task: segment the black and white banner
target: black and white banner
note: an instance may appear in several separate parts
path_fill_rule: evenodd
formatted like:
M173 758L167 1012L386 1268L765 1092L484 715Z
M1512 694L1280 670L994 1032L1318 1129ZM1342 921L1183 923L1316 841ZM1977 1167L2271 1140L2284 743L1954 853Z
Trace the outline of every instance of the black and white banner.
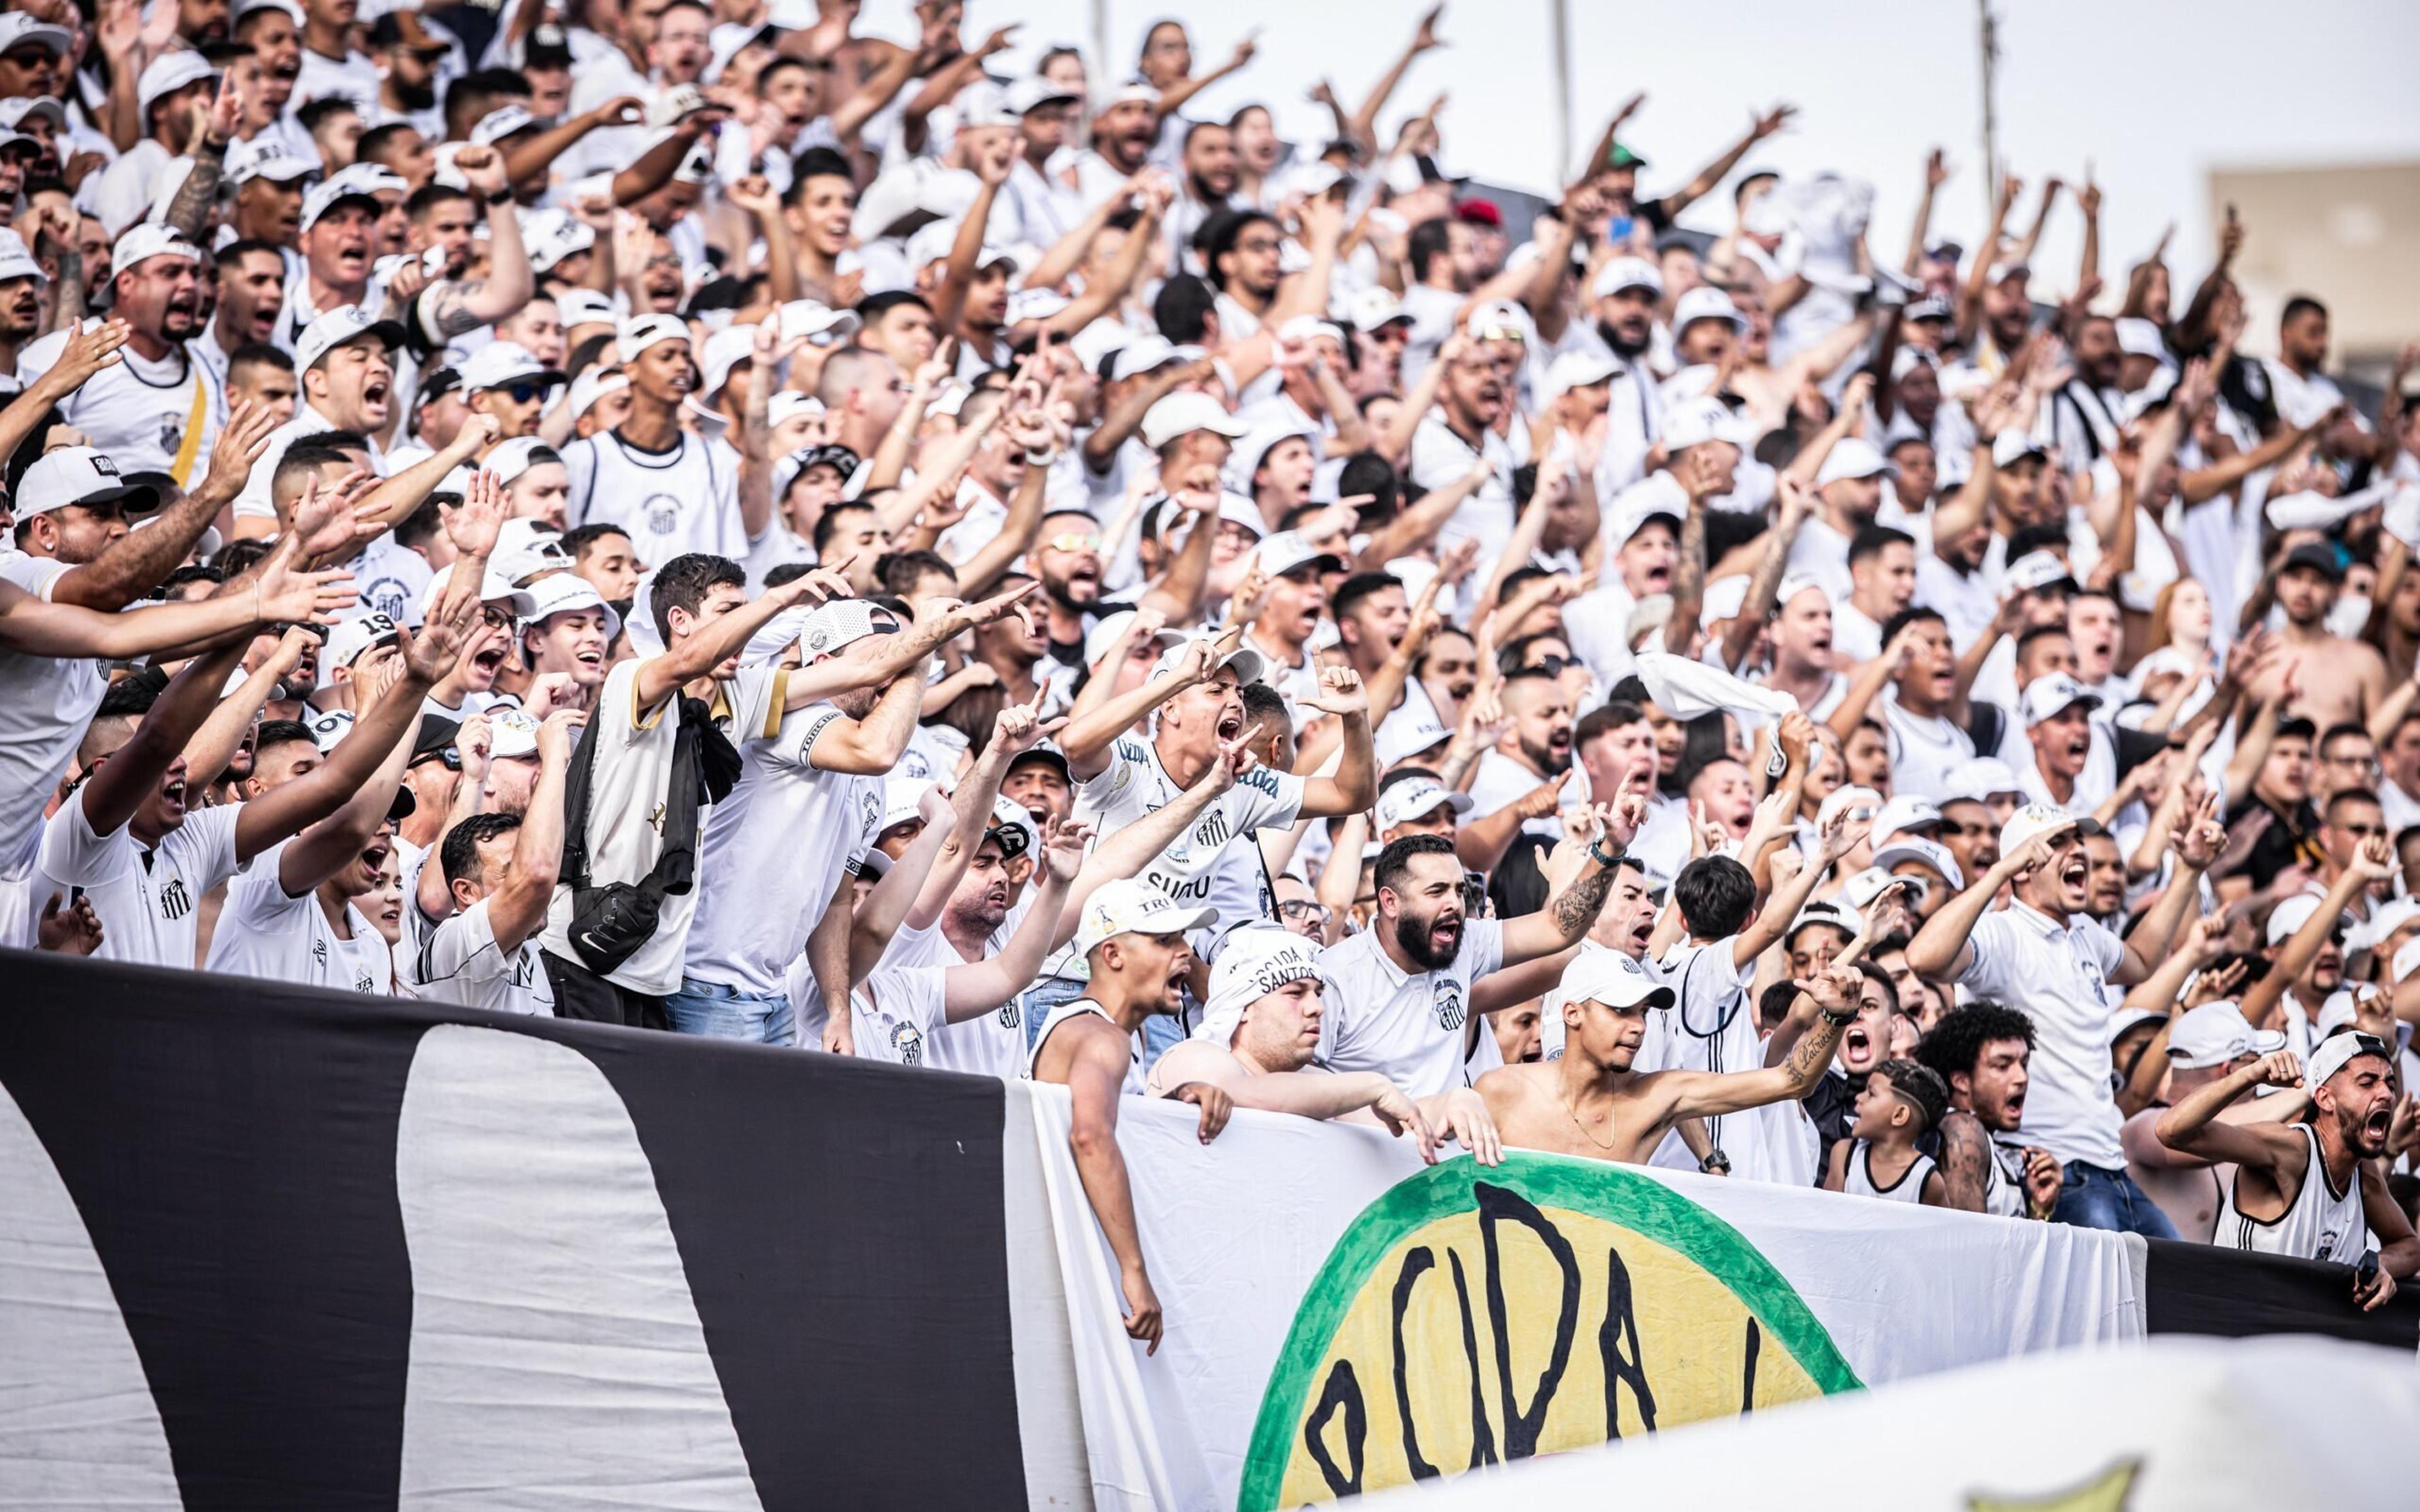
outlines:
M2365 1318L2344 1305L2342 1268L2262 1262L2182 1245L2140 1249L2100 1236L1525 1155L1489 1172L1462 1158L1427 1171L1377 1132L1246 1114L1205 1150L1187 1108L1129 1103L1121 1127L1170 1339L1149 1361L1122 1335L1113 1275L1068 1157L1061 1090L610 1027L473 1014L187 974L0 954L0 1506L237 1509L1288 1506L1700 1418L1770 1407L2025 1350L2152 1332L2329 1332L2412 1349L2420 1303Z

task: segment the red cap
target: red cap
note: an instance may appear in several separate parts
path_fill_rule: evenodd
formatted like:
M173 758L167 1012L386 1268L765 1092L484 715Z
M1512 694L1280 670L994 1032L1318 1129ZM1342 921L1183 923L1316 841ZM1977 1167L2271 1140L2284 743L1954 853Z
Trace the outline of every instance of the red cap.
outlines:
M1500 229L1504 224L1500 209L1494 202L1481 198L1464 200L1454 208L1457 218L1466 223Z

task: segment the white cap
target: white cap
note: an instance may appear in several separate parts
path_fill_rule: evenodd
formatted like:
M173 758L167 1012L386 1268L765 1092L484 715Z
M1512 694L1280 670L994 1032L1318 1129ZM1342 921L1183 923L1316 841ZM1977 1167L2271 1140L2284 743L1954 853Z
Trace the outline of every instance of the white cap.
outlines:
M1861 919L1843 903L1823 900L1815 900L1805 905L1792 922L1784 938L1787 945L1805 927L1819 924L1834 928L1854 938L1861 930Z
M928 779L893 773L886 778L884 785L884 810L881 829L886 830L902 824L922 819L922 799L934 785Z
M825 413L825 407L819 397L784 389L773 394L768 402L768 428L776 428L792 418L819 416Z
M160 99L194 84L216 77L217 70L197 50L178 49L155 57L142 71L137 84L138 122L142 120L141 134L148 136L147 111ZM21 43L26 39L21 37L12 41L0 44L0 49Z
M540 460L539 453L551 453L553 449L542 437L527 436L508 439L497 444L481 465L495 475L500 485L509 485L524 474ZM538 521L525 521L520 523L537 525ZM506 520L508 527L517 522Z
M1886 888L1895 884L1902 886L1912 905L1920 907L1930 895L1931 884L1923 877L1894 875L1880 865L1873 865L1849 877L1842 883L1842 894L1853 906L1862 910Z
M701 379L695 396L698 400L708 401L727 384L731 371L742 362L752 362L756 327L751 325L734 325L710 332L698 353Z
M1374 285L1357 291L1346 299L1342 315L1357 331L1368 332L1396 322L1411 322L1413 318L1404 308L1400 299L1383 286Z
M318 221L341 203L353 200L363 201L372 207L374 214L379 210L379 202L367 180L349 173L341 173L324 180L311 189L305 197L298 225L299 232L308 232Z
M780 312L782 336L785 341L804 337L818 346L833 345L854 334L861 327L861 317L852 310L832 308L814 300L796 300L783 305Z
M595 229L561 208L547 208L529 212L521 220L521 234L533 270L542 273L550 271L566 257L594 249ZM558 306L570 291L558 298Z
M1652 978L1639 964L1619 951L1583 949L1566 967L1558 984L1564 1002L1601 1002L1617 1007L1669 1008L1676 999L1672 990Z
M550 523L533 518L513 518L502 522L489 561L497 576L516 584L541 572L570 569L574 561L564 546L559 532Z
M263 177L284 184L319 173L320 163L289 150L282 139L266 131L250 142L236 142L229 147L225 155L226 177L238 185Z
M1943 785L1948 795L1982 801L2000 794L2023 795L2023 785L2013 768L1997 757L1977 757L1960 763L1947 774Z
M482 576L480 598L483 603L497 603L506 605L516 619L526 619L537 601L530 591L519 588L489 566ZM450 565L435 574L423 593L419 606L421 621L425 622L445 593L452 569Z
M1450 808L1457 820L1468 814L1476 804L1469 795L1447 788L1431 778L1414 778L1389 785L1380 795L1376 808L1376 825L1381 832L1432 813L1441 805Z
M486 713L490 732L490 759L534 759L537 753L537 737L540 722L522 708L508 705L489 708Z
M309 372L333 349L364 337L375 337L391 350L404 340L404 329L396 322L380 320L369 311L354 304L334 309L314 320L299 338L294 353L297 375Z
M504 388L518 382L535 381L548 388L565 381L563 372L549 368L525 347L515 342L493 340L481 347L457 366L463 393Z
M2007 426L1996 436L1993 444L1993 457L1995 468L2007 469L2027 456L2044 456L2048 455L2045 446L2029 433L2013 426Z
M2273 947L2285 943L2306 923L2320 907L2322 900L2319 894L2299 893L2280 901L2273 908L2266 925L2266 942Z
M1826 455L1816 481L1818 488L1844 479L1860 479L1883 475L1897 476L1900 470L1870 443L1860 438L1847 437L1836 442Z
M1912 861L1925 866L1940 875L1953 890L1965 887L1962 872L1953 854L1937 841L1903 834L1875 850L1871 860L1874 866L1886 872L1901 862Z
M1296 531L1282 531L1267 536L1258 544L1258 563L1264 574L1273 579L1307 567L1325 566L1326 570L1340 570L1344 563L1336 554L1320 550Z
M351 711L340 709L317 713L304 722L322 756L332 752L350 732L355 722L355 716ZM242 676L239 670L234 680L239 686ZM232 686L228 690L231 695L234 690Z
M1590 295L1592 299L1602 299L1633 287L1645 287L1660 299L1664 290L1661 274L1654 263L1637 256L1619 256L1606 262L1592 282Z
M1156 935L1181 934L1215 924L1220 915L1212 907L1183 908L1167 898L1158 888L1140 879L1122 879L1109 882L1096 890L1084 908L1073 942L1078 953L1084 954L1115 936L1129 933Z
M19 233L0 227L0 283L23 278L41 280L45 277L39 263L34 259Z
M115 501L126 504L128 515L147 513L157 506L157 491L145 485L126 485L113 457L87 445L52 449L29 466L21 479L14 497L14 517L20 521L64 507L80 504L94 505Z
M1559 356L1548 368L1544 382L1545 396L1550 399L1561 397L1575 389L1607 381L1621 370L1609 357L1584 349L1575 349Z
M64 131L69 127L64 105L56 98L45 97L16 97L0 101L0 126L18 131L27 118L39 116L49 119L57 130Z
M897 628L888 611L867 599L845 598L833 600L812 609L801 624L799 637L802 652L807 659L838 654L857 640ZM878 625L875 616L878 610L884 614L884 622Z
M1174 344L1156 332L1146 332L1132 338L1118 348L1109 375L1112 381L1121 381L1148 373L1173 363L1191 363L1205 355L1203 348L1196 346Z
M1081 98L1078 92L1061 86L1041 74L1022 76L1012 82L1004 92L1002 102L1009 113L1020 117L1033 110L1051 103L1078 103Z
M2024 554L2008 565L2003 574L2003 588L2011 593L2033 592L2055 583L2071 579L2071 571L2066 563L2050 551L2038 549Z
M1266 657L1248 645L1240 646L1211 670L1232 669L1241 685L1262 681L1266 671ZM1155 678L1173 670L1186 655L1187 640L1169 646L1153 669ZM1212 631L1204 631L1205 639L1216 633Z
M651 346L667 340L690 341L689 327L677 316L665 314L650 314L625 319L619 324L616 346L622 363L630 363Z
M468 138L473 145L492 145L520 131L542 124L525 103L510 101L489 112L471 127Z
M584 288L560 290L555 296L558 313L566 331L577 326L596 323L617 324L612 298L599 291Z
M628 388L630 381L627 375L593 367L583 371L572 383L566 404L572 419L576 421L604 396Z
M996 796L989 821L981 833L982 837L993 837L1001 848L1004 858L1014 859L1031 853L1039 842L1039 831L1031 812L1023 806L1004 796Z
M2036 678L2026 686L2020 697L2019 707L2021 722L2028 731L2080 702L2088 711L2101 706L2102 700L2065 672L2051 672Z
M1086 634L1082 654L1086 667L1096 670L1125 633L1135 618L1136 610L1126 609L1100 618ZM1183 631L1163 625L1155 635L1154 643L1163 650L1185 643L1187 637Z
M1745 332L1750 323L1739 311L1727 292L1710 285L1701 285L1683 294L1675 303L1670 330L1677 335L1692 323L1706 319L1721 319L1731 325L1735 332Z
M2180 1069L2208 1069L2242 1057L2266 1055L2287 1046L2287 1036L2281 1031L2259 1031L2251 1026L2233 1001L2207 1003L2183 1012L2170 1022L2167 1052L2172 1065Z
M1193 1037L1230 1049L1244 1012L1262 998L1295 982L1320 978L1317 947L1306 937L1275 924L1254 921L1228 933L1210 973L1209 993L1202 1022L1195 1028Z
M374 612L339 621L330 631L321 659L322 675L338 668L349 668L364 653L378 646L396 642L399 638L397 627L388 615Z
M2355 1059L2364 1056L2376 1056L2393 1066L2395 1058L2394 1047L2387 1041L2364 1032L2349 1031L2325 1038L2312 1052L2305 1072L2304 1085L2314 1088L2332 1078Z
M2093 818L2070 813L2046 804L2030 803L2013 812L2003 826L2000 838L2000 852L2003 857L2011 856L2023 846L2038 836L2059 828L2073 827L2079 835L2100 834L2102 827Z
M1709 394L1677 402L1665 409L1658 433L1668 457L1690 448L1710 441L1727 441L1745 448L1748 443L1739 421L1726 404Z
M1874 789L1857 785L1843 785L1835 789L1819 806L1817 824L1819 830L1829 827L1838 816L1845 812L1866 811L1878 822L1885 799Z
M1477 340L1528 340L1535 328L1527 314L1515 301L1497 300L1482 302L1474 307L1465 323L1464 329L1468 335Z
M2168 353L2159 327L2154 321L2137 316L2123 316L2115 320L2115 332L2122 354L2146 357L2165 361Z
M2395 932L2420 916L2420 900L2403 895L2375 905L2366 919L2357 924L2349 932L2346 946L2347 950L2374 950L2387 940Z
M529 610L520 616L522 625L537 625L557 614L596 609L603 614L605 638L609 644L620 631L620 617L591 583L573 573L564 570L533 580L526 592L534 602Z
M1454 730L1444 725L1433 713L1423 717L1404 710L1383 720L1374 734L1374 753L1381 767L1391 767L1444 743L1453 735Z
M1145 413L1140 424L1141 437L1147 448L1156 452L1180 437L1199 431L1207 431L1233 440L1244 436L1250 427L1214 398L1198 392L1172 393L1156 401Z
M1913 794L1895 794L1882 805L1874 819L1870 839L1878 846L1893 835L1904 831L1914 831L1927 825L1938 825L1942 817L1937 805L1931 799Z
M147 221L138 223L117 238L112 251L111 265L113 272L123 272L150 257L163 255L178 257L199 264L202 255L196 246L164 224Z
M67 29L43 22L26 11L0 12L0 54L30 42L46 46L54 55L65 56L72 46L72 36Z

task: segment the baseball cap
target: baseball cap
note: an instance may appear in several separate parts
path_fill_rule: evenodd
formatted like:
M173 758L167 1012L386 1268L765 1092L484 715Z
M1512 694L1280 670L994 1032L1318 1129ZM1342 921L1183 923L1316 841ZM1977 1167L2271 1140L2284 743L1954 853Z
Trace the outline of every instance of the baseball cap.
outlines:
M1962 889L1965 885L1961 869L1953 854L1936 841L1910 835L1902 835L1874 852L1873 866L1886 872L1900 862L1911 861L1926 866L1942 877L1952 889Z
M149 486L127 483L112 456L89 446L60 447L40 456L23 473L14 495L14 517L19 520L71 505L96 505L118 501L131 516L157 508L157 492Z
M294 352L297 374L309 372L334 348L366 337L377 339L390 350L403 343L405 332L400 323L380 319L368 310L357 305L348 305L333 310L314 320L300 337Z
M2133 1027L2148 1022L2164 1022L2169 1017L2165 1011L2155 1010L2135 1009L2119 1011L2112 1015L2109 1025L2107 1038L2113 1044Z
M1442 723L1434 713L1422 715L1405 709L1384 718L1374 735L1374 753L1381 767L1391 767L1435 748L1450 738L1455 732Z
M218 71L200 52L189 48L165 53L151 61L141 72L137 85L138 117L147 116L149 107L162 98L198 82L214 78ZM23 36L11 41L0 42L0 51L26 40Z
M1739 311L1728 293L1713 286L1701 285L1687 291L1676 301L1670 326L1676 336L1689 325L1700 320L1719 319L1730 323L1735 332L1745 332L1749 322Z
M810 611L801 623L799 634L802 651L810 660L818 656L837 655L849 644L873 634L894 633L898 626L886 609L867 599L847 598L832 600Z
M1378 828L1382 831L1432 813L1441 805L1449 807L1457 819L1469 813L1476 804L1468 795L1447 788L1433 779L1416 778L1389 785L1379 796L1376 811Z
M1157 935L1180 934L1215 924L1220 915L1213 907L1182 908L1156 887L1140 879L1119 879L1098 888L1083 910L1073 942L1078 954L1085 954L1109 939L1127 933Z
M64 106L56 98L45 97L15 97L0 101L0 126L12 131L21 131L24 120L34 116L46 117L60 131L68 129L68 120Z
M514 437L498 443L482 465L495 474L500 485L510 485L544 458L539 454L551 453L553 449L541 436ZM523 523L535 525L544 522L527 521ZM508 526L516 522L507 520Z
M2394 1051L2388 1041L2365 1032L2351 1031L2330 1036L2313 1050L2305 1073L2304 1086L2314 1088L2331 1079L2356 1058L2365 1056L2375 1056L2393 1064Z
M1947 321L1954 317L1954 307L1947 299L1938 296L1931 296L1911 301L1903 311L1903 318L1913 322Z
M440 755L456 745L461 722L450 717L423 713L417 728L411 764L415 764L422 760Z
M616 345L621 362L629 363L650 347L666 340L689 341L689 327L677 316L662 314L654 314L625 319L618 328Z
M1024 807L1003 796L996 796L990 821L982 833L1000 845L1004 859L1015 859L1029 853L1038 841L1038 832L1031 814Z
M503 388L524 381L549 386L564 383L566 376L559 370L546 367L533 353L518 343L497 340L485 344L458 365L464 393Z
M571 567L574 562L562 543L560 532L549 522L534 518L513 518L502 522L489 562L498 575L516 583L539 572Z
M1213 670L1233 669L1240 685L1263 681L1266 671L1266 658L1259 652L1245 644L1232 653ZM1189 638L1171 646L1163 652L1154 670L1154 678L1172 671L1186 656Z
M280 138L266 132L248 143L237 142L226 152L226 173L230 180L239 185L256 178L266 177L284 184L320 173L320 163L290 151Z
M1384 287L1374 285L1351 294L1344 302L1343 316L1357 331L1368 332L1397 322L1410 323L1414 317L1404 310L1399 298Z
M2009 563L2003 576L2004 586L2011 593L2036 592L2062 582L2072 583L2072 576L2068 564L2049 550L2036 550L2025 553Z
M2022 783L2012 767L1997 757L1978 757L1962 762L1947 774L1943 784L1948 794L1982 801L2001 794L2023 795Z
M351 731L356 720L352 711L340 709L321 712L303 721L322 755L330 754Z
M549 208L531 212L522 223L522 237L533 270L542 273L552 270L566 258L595 247L595 229L560 208ZM558 307L565 296L558 296Z
M2167 353L2159 326L2151 320L2137 316L2121 316L2115 321L2115 332L2122 354L2165 360Z
M1544 385L1547 398L1559 398L1576 389L1609 380L1621 369L1606 356L1584 350L1572 350L1559 355L1548 368Z
M2314 893L2299 893L2282 900L2273 906L2268 918L2265 936L2268 944L2273 947L2283 944L2301 929L2321 906L2322 897Z
M730 374L741 362L752 362L756 327L734 324L707 334L697 354L701 376L692 402L708 402L727 384Z
M563 289L554 296L560 319L566 332L582 324L617 324L611 297L596 290L583 288Z
M1533 329L1526 313L1516 301L1506 300L1483 301L1475 307L1465 323L1465 332L1473 338L1480 340L1528 340Z
M1785 937L1785 944L1794 939L1800 931L1812 925L1825 925L1838 930L1854 938L1860 932L1861 922L1855 914L1839 903L1819 900L1807 903L1792 921Z
M525 591L534 602L520 621L525 625L538 625L556 614L592 609L602 611L606 641L610 644L620 629L620 616L591 583L570 572L555 572L533 581Z
M366 179L340 174L321 181L306 194L298 226L299 232L307 232L323 217L339 205L350 201L362 201L376 209L379 201Z
M884 810L880 829L887 830L911 821L921 821L923 796L933 785L929 779L894 773L884 779Z
M55 55L64 56L72 45L72 35L66 29L44 22L29 13L22 11L0 12L0 54L30 42L45 46Z
M397 627L388 614L371 613L340 621L331 628L322 657L323 671L349 667L362 654L379 646L396 643L399 638Z
M489 709L487 713L490 730L490 757L496 759L529 759L536 756L539 721L520 707L503 706Z
M1994 439L1993 445L1993 457L1995 468L2006 469L2028 456L2048 456L2046 447L2029 433L2011 426L2003 429Z
M609 373L593 367L583 371L571 384L566 405L575 421L606 395L628 388L629 380L626 374Z
M1862 810L1870 813L1878 824L1884 800L1879 793L1870 788L1857 785L1843 785L1825 797L1818 808L1817 825L1819 830L1830 826L1838 815Z
M199 249L170 227L157 223L142 222L129 228L114 244L111 262L114 271L123 271L152 256L165 255L181 257L198 264L202 258Z
M2000 852L2004 857L2013 856L2017 850L2038 836L2063 827L2073 826L2078 834L2086 836L2102 832L2099 822L2088 816L2078 816L2043 803L2030 803L2016 810L2003 825L2000 840Z
M2341 581L2344 576L2344 567L2337 549L2332 545L2320 542L2304 542L2288 552L2280 568L2280 572L2296 568L2307 568L2319 573L2333 582Z
M1193 1038L1229 1048L1245 1011L1261 998L1295 981L1318 978L1317 947L1308 938L1272 923L1253 921L1228 933L1210 974L1209 991L1202 1022L1195 1026Z
M1615 950L1583 949L1566 967L1558 984L1565 1002L1597 1001L1617 1007L1647 1006L1652 1008L1669 1008L1676 999L1671 989L1661 984L1627 955Z
M1868 868L1847 878L1842 885L1842 894L1855 908L1864 909L1887 887L1897 883L1906 888L1906 898L1912 906L1921 906L1931 893L1931 883L1923 877L1895 875L1879 864Z
M2020 719L2024 728L2032 729L2080 702L2088 711L2101 706L2102 700L2065 672L2053 672L2036 678L2026 686L2020 698Z
M1637 256L1622 256L1611 259L1600 270L1590 287L1591 298L1603 299L1633 287L1645 287L1659 298L1663 293L1663 282L1659 270L1653 263Z
M539 124L538 118L524 102L511 101L491 110L473 124L469 132L469 142L479 145L492 145Z
M2420 914L2420 901L2410 897L2398 897L2376 905L2366 919L2353 928L2349 933L2346 946L2348 949L2374 950L2395 933Z
M1900 470L1869 442L1855 437L1846 437L1836 442L1826 455L1816 480L1818 489L1837 481L1887 475L1896 477Z
M781 305L780 315L782 338L788 340L803 336L818 346L833 345L852 335L861 328L861 317L852 310L832 308L815 301L801 299Z
M2242 1057L2265 1055L2285 1047L2288 1037L2281 1031L2257 1031L2244 1019L2236 1003L2224 1001L2205 1004L2186 1011L2170 1022L2167 1053L2173 1065L2180 1069L2207 1069Z
M1745 446L1738 422L1728 406L1712 395L1702 395L1674 403L1665 411L1658 434L1668 455L1675 455L1691 447L1710 441L1723 440Z
M1191 363L1205 355L1203 347L1187 344L1175 344L1155 332L1145 332L1119 347L1111 363L1109 378L1113 381L1123 381L1176 363Z
M1080 97L1076 91L1060 86L1043 75L1026 75L1012 82L1004 92L1002 102L1009 113L1019 117L1047 104L1078 102Z
M1892 836L1902 832L1920 833L1939 825L1942 817L1938 806L1931 799L1912 794L1895 794L1882 805L1874 819L1871 831L1872 841L1879 846Z
M1343 563L1335 553L1319 551L1299 532L1284 531L1266 536L1258 546L1260 567L1269 578L1280 578L1311 566L1329 571L1341 569Z
M1086 634L1082 654L1086 667L1095 669L1126 632L1136 614L1136 610L1126 609L1106 616L1097 621ZM1164 650L1184 644L1187 638L1183 631L1164 626L1154 635L1155 643Z
M1152 405L1140 423L1141 437L1147 448L1157 452L1182 436L1203 430L1233 440L1241 438L1251 428L1213 397L1195 392L1181 392L1166 395Z
M480 596L481 602L506 604L516 619L527 618L536 600L529 591L516 587L489 564L482 576ZM435 574L423 593L420 603L420 615L424 622L445 593L452 569L450 565Z

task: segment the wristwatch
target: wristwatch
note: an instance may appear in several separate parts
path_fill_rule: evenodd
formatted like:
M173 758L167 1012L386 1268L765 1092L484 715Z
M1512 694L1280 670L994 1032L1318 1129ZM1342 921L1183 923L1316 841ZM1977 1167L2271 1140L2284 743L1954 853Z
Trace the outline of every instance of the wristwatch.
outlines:
M1713 1174L1716 1173L1728 1175L1731 1172L1732 1166L1726 1153L1718 1147L1711 1148L1700 1162L1699 1168L1702 1172Z

